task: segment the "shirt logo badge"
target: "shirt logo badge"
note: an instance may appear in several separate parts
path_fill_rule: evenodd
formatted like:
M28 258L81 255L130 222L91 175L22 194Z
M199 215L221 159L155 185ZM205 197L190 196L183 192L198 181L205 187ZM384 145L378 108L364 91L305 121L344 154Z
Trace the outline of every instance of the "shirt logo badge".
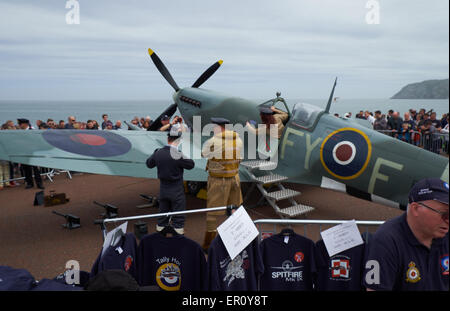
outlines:
M181 271L178 265L174 263L165 263L159 267L156 273L156 281L159 287L164 290L169 291L176 291L180 290L181 284Z
M125 260L124 266L124 270L127 272L129 271L132 265L133 261L133 257L130 255L128 255Z
M334 278L343 278L348 279L350 276L350 260L346 259L333 259L335 260L331 260L331 277Z
M442 274L445 275L449 275L449 257L447 253L446 255L442 256L440 260L440 262L442 270Z
M302 262L304 258L304 254L301 252L296 252L296 254L294 256L295 261L299 263L301 263Z
M421 280L420 273L414 262L410 262L408 266L409 266L409 268L406 273L406 282L415 283L416 283Z

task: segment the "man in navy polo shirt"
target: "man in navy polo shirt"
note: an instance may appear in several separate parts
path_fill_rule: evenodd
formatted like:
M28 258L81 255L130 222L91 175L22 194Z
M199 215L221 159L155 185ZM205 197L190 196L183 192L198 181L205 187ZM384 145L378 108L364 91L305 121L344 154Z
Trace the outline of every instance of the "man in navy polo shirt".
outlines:
M449 273L448 258L449 242L448 238L449 220L449 184L437 178L429 178L417 182L410 191L408 208L406 213L390 220L383 224L377 231L368 246L369 250L366 260L364 284L368 290L392 290L411 291L420 290L449 291Z

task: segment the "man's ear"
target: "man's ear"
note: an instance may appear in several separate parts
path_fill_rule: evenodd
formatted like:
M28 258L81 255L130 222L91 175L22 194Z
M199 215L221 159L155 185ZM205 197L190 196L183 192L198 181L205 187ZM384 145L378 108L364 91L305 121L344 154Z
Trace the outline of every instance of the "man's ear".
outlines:
M413 202L409 204L409 212L410 212L412 216L417 217L419 216L418 210L420 206L418 203L414 202Z

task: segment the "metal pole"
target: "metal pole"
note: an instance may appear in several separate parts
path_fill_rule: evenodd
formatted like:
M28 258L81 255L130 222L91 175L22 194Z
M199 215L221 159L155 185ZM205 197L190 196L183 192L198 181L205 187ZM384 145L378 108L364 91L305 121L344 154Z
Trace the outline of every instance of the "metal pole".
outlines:
M190 214L194 213L209 212L225 210L229 207L225 206L221 207L209 208L192 210L175 212L164 213L160 213L148 215L135 216L129 217L117 218L105 219L104 218L103 223L117 222L121 221L136 220L148 218L164 217L168 217L174 215Z
M255 224L259 223L276 224L320 224L318 225L327 224L331 225L336 224L340 224L348 222L350 220L315 220L291 219L287 220L275 219L259 219L254 221ZM383 221L359 221L357 220L355 221L357 225L366 225L370 226L373 225L381 225L385 222Z

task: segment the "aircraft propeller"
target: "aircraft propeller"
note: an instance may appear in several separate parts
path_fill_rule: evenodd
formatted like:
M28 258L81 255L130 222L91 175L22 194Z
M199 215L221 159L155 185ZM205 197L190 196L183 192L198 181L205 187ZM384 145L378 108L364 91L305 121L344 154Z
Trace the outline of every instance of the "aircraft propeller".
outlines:
M151 58L153 62L158 70L170 85L174 88L175 92L178 92L180 89L168 70L165 66L161 60L153 50L149 48L148 51ZM223 61L219 60L208 68L194 83L191 87L197 88L201 86L205 82L216 72L218 68L222 65ZM161 118L166 114L169 118L176 112L177 106L176 102L167 108L161 115L157 117L148 130L157 130L161 125Z

